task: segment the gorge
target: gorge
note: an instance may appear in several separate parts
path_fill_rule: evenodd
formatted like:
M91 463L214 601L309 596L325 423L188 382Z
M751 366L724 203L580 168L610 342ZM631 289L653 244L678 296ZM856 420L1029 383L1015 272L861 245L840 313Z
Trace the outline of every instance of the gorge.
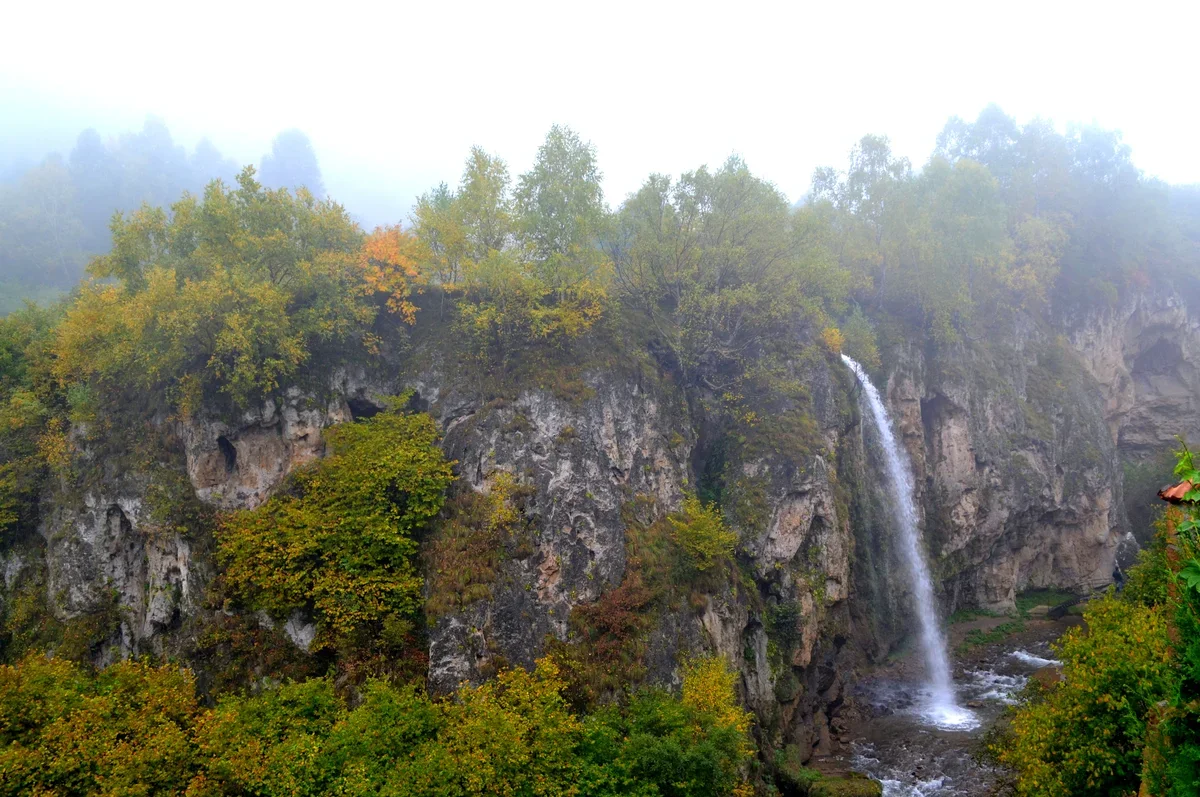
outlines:
M856 688L881 667L921 657L929 688L925 724L943 731L975 729L984 715L956 693L954 662L939 617L1015 615L1029 590L1089 594L1106 586L1152 533L1132 522L1172 471L1162 463L1183 437L1200 438L1200 307L1194 273L1195 231L1109 136L1057 137L987 115L975 124L952 121L931 163L916 173L877 137L863 138L846 173L819 171L809 201L795 207L737 158L672 179L655 174L615 212L602 203L593 149L567 128L552 128L533 168L511 188L504 162L474 148L459 186L422 197L410 226L361 231L336 203L258 185L252 169L160 213L148 208L113 221L113 250L92 262L92 278L58 308L17 311L0 326L4 404L0 569L5 673L72 662L97 679L157 664L192 691L177 731L200 751L178 760L179 783L205 794L251 792L303 758L285 720L267 722L275 742L245 741L256 718L309 699L328 727L305 738L328 772L311 793L390 788L425 794L478 793L479 738L512 738L558 768L530 776L531 759L494 778L548 794L585 774L595 793L694 794L878 794L878 784L818 770L823 761L848 756L871 707ZM391 717L393 753L345 752L380 724L359 709ZM1116 223L1135 200L1163 215ZM281 758L238 764L233 749L261 749ZM57 669L50 677L5 683L85 682ZM702 741L713 765L678 739ZM381 775L362 761L400 762ZM1004 131L1009 149L983 145Z

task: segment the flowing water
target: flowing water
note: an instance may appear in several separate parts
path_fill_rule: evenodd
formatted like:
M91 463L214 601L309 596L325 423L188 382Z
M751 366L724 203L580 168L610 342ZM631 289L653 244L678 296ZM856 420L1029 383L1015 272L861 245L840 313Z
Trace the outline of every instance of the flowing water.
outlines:
M977 727L980 721L973 713L959 705L952 679L946 640L939 623L928 564L923 553L911 466L903 449L897 442L887 410L877 390L862 367L852 359L842 354L842 358L863 386L863 394L883 450L891 502L900 536L900 548L909 574L914 604L919 623L919 640L926 671L927 682L919 697L921 715L930 724L943 730L964 730Z
M1030 621L1035 627L1027 633L976 652L958 665L958 697L972 705L980 727L943 729L927 721L921 709L922 688L911 683L902 671L886 670L855 685L854 698L871 713L854 732L855 740L835 758L849 768L867 774L882 783L884 797L984 797L991 794L1006 775L978 757L982 749L981 734L1015 703L1027 682L1039 671L1060 664L1050 657L1050 641L1066 628L1051 621Z

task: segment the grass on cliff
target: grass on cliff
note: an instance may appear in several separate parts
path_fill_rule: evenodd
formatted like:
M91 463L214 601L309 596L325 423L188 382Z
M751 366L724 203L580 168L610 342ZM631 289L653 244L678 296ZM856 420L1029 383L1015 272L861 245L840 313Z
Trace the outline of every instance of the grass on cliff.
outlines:
M1019 593L1016 597L1016 612L1023 617L1028 617L1032 609L1039 606L1054 607L1079 597L1073 592L1057 589L1033 589Z

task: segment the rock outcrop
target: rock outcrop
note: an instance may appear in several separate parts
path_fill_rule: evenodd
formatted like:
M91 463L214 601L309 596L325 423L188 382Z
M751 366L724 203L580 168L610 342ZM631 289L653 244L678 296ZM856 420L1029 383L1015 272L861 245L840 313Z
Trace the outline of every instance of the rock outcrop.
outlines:
M1147 452L1200 427L1200 322L1177 296L1145 296L1071 323L1069 345L1052 330L1018 317L992 339L920 349L906 342L886 350L886 397L911 458L944 607L1011 608L1017 591L1030 587L1088 588L1107 582L1124 528L1118 451ZM323 399L295 389L236 420L199 418L178 426L183 468L198 499L222 511L258 506L297 467L324 454L324 427L379 411L381 397L413 389L413 405L429 412L444 429L444 449L457 464L458 490L489 491L502 473L521 485L528 545L503 558L485 597L436 616L429 630L429 682L437 690L484 678L502 663L530 665L555 640L569 640L571 613L620 587L628 573L629 506L636 504L644 524L675 511L700 478L711 431L677 386L651 369L591 369L569 397L530 387L487 401L435 364L418 373L372 380L337 373ZM815 444L803 451L758 453L738 461L731 477L752 490L758 514L740 521L738 566L724 588L700 590L653 618L641 656L647 681L673 684L681 655L702 650L718 652L741 671L743 693L769 746L793 744L802 757L827 749L837 734L847 681L859 665L887 654L908 630L907 585L892 545L890 518L875 486L883 477L871 432L859 423L853 379L837 360L816 358L799 377L808 389ZM212 569L210 543L156 528L144 507L149 475L130 472L106 475L79 496L64 488L46 496L42 527L49 604L64 619L114 599L120 607L121 630L110 646L108 656L171 650L171 635L199 611ZM312 626L296 616L284 630L301 648L312 639ZM10 589L25 560L15 554L5 560L5 581Z
M997 610L1012 610L1016 592L1029 588L1054 587L1086 591L1109 583L1118 549L1127 532L1121 501L1121 470L1112 440L1107 432L1101 388L1073 351L1051 332L1018 316L992 338L924 351L900 348L887 391L914 466L935 567L946 587L946 606L977 606Z
M507 561L494 583L492 599L469 606L463 612L439 618L430 632L430 681L435 688L448 690L464 680L477 680L496 660L529 665L544 652L548 638L566 639L571 607L593 601L622 582L626 567L625 527L621 506L639 496L647 497L658 512L678 507L687 481L689 456L694 442L681 396L648 379L614 379L611 374L593 373L587 378L586 399L567 400L541 390L522 390L514 399L481 403L450 390L438 390L429 397L429 410L445 429L444 449L456 461L462 489L486 490L497 473L511 474L532 493L524 504L533 533L533 546L526 557ZM429 378L417 383L428 391Z
M1129 294L1117 307L1078 313L1067 319L1070 339L1103 396L1105 417L1113 438L1125 459L1138 460L1176 447L1178 437L1200 442L1200 314L1182 293L1156 290Z
M118 634L105 658L141 653L161 652L168 633L179 626L181 619L198 611L208 567L193 560L192 542L177 532L157 529L145 519L141 491L131 484L127 490L107 495L87 493L75 502L61 502L43 524L48 603L61 621L110 608L120 619Z

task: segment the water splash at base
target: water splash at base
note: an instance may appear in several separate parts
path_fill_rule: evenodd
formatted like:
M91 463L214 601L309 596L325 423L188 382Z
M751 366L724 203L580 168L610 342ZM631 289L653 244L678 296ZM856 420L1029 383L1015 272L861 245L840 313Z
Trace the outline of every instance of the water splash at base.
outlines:
M971 712L958 704L952 680L946 641L938 620L929 569L922 548L912 473L906 454L896 439L886 407L862 366L843 354L842 359L863 386L863 396L882 445L894 511L900 532L901 548L910 577L914 602L920 628L920 642L927 673L927 694L921 714L929 724L945 730L969 730L978 726L978 721Z

